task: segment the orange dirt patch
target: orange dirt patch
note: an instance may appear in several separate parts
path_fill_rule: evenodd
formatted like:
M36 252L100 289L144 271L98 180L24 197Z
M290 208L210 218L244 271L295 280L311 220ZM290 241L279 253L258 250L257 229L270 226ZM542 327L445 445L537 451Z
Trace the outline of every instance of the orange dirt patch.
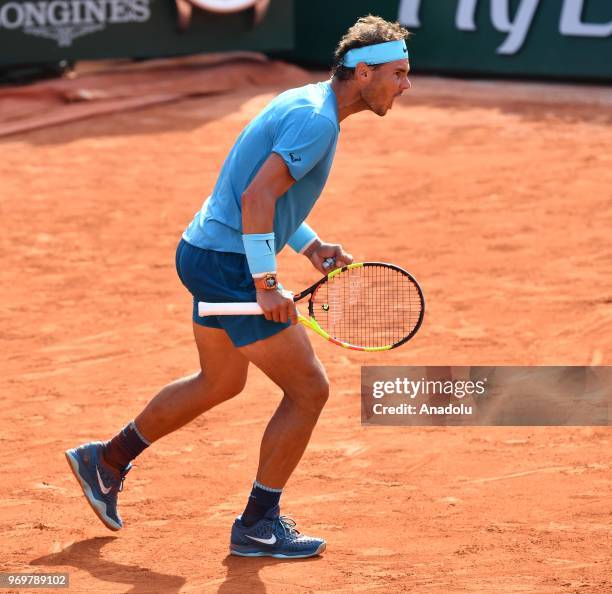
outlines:
M384 119L365 112L344 121L333 173L311 221L322 237L343 243L356 259L391 260L409 269L422 283L429 307L418 337L397 351L370 355L338 349L313 335L312 341L330 376L333 392L304 458L283 495L284 513L295 516L303 530L326 537L329 549L321 558L295 562L227 556L230 524L243 507L256 467L260 436L281 394L258 370L252 370L246 392L151 447L137 462L119 499L126 526L119 534L108 533L89 508L64 460L63 451L86 440L108 438L137 413L161 385L196 369L197 357L191 339L190 300L174 273L174 250L181 233L213 185L225 155L243 126L282 87L248 88L12 136L0 141L1 286L0 337L2 342L0 483L0 571L70 572L72 592L437 592L610 592L610 428L455 428L361 427L360 422L360 365L612 364L612 305L610 233L612 221L611 91L597 88L450 81L415 77L414 86ZM279 261L285 286L301 288L319 277L299 258L287 252Z

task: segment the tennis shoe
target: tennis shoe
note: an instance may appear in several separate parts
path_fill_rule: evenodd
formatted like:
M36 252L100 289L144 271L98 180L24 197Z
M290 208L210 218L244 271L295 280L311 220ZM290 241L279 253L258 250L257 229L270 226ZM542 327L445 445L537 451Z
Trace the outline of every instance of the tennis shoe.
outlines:
M132 467L130 463L120 474L104 462L102 455L103 442L91 442L65 452L66 458L72 471L79 483L87 500L96 514L106 527L117 532L123 525L117 510L117 501L118 493L123 490L123 483L126 475Z
M327 546L325 540L304 535L295 528L295 521L279 514L279 505L268 511L266 516L250 527L243 526L240 515L235 521L231 533L230 553L234 555L252 557L270 556L277 558L303 558L315 556L323 552Z

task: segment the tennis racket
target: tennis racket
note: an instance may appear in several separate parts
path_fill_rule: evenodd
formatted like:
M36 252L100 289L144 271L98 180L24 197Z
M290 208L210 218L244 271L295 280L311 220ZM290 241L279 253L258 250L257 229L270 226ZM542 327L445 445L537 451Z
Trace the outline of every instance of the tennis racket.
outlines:
M308 298L308 319L298 312L299 321L330 342L346 348L363 351L382 351L395 348L405 343L415 335L423 321L425 306L422 290L414 277L402 268L391 264L378 262L364 262L351 264L332 271L310 287L293 297L295 302ZM200 316L217 315L263 315L258 303L214 303L198 302L198 312ZM333 261L327 261L328 266L333 265Z

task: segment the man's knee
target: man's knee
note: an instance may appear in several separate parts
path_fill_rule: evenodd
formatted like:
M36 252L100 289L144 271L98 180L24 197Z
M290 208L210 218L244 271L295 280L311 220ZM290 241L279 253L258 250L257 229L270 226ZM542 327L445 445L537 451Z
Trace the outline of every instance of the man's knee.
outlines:
M329 397L329 381L323 369L320 369L302 379L299 386L296 386L295 389L288 392L288 396L301 408L313 414L319 414L324 407Z
M242 392L246 384L246 375L236 374L230 376L226 376L211 378L206 373L202 373L202 386L200 392L201 400L207 404L213 402L216 404L226 401L236 396Z
M322 375L319 379L318 383L315 384L312 395L312 399L314 407L320 412L325 405L329 397L330 389L329 381L326 375Z

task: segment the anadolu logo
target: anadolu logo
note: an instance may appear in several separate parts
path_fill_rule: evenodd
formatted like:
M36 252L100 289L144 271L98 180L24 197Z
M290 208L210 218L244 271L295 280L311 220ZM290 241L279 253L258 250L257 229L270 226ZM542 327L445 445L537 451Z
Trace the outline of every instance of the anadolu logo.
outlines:
M105 29L107 23L114 24L122 24L134 22L146 22L150 17L149 0L39 0L35 2L12 1L0 6L0 29L13 30L21 29L26 34L52 39L61 47L69 47L76 38Z

